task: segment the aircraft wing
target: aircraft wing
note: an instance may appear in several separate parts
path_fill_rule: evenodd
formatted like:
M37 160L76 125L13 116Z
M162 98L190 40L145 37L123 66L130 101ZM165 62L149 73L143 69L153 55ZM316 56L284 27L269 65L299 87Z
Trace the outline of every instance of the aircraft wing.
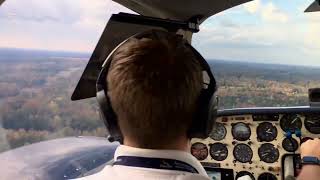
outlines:
M195 16L201 17L202 22L211 16L228 9L247 2L252 1L253 0L199 0L201 1L193 0L112 0L142 15L155 17L167 19L171 19L185 21Z
M320 0L317 0L311 4L305 11L306 12L315 12L320 11Z
M117 143L110 143L106 138L88 137L69 137L65 138L46 141L25 146L5 152L0 153L0 169L1 175L0 179L19 179L48 180L56 180L73 179L84 176L93 174L101 170L109 161L113 159L115 150L119 144Z

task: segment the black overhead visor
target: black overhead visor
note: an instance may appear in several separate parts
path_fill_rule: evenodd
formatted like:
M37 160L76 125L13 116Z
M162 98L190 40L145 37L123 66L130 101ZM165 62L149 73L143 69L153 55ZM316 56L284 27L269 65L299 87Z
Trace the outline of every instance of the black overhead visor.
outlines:
M309 12L316 12L320 11L320 0L316 0L304 11L308 13Z
M85 69L77 86L72 95L71 100L77 100L94 97L96 96L96 81L101 70L103 63L108 56L112 51L115 48L122 42L132 36L139 33L147 31L153 29L157 29L164 30L172 32L176 32L180 30L191 33L199 31L197 22L193 22L189 21L188 22L168 20L161 19L129 14L122 13L118 14L114 14L109 21L94 51ZM192 39L188 39L189 41Z
M167 30L171 32L177 32L177 31L188 34L187 40L191 42L192 34L199 31L199 25L209 17L225 10L253 0L226 0L222 1L206 0L202 0L201 2L190 0L177 0L173 1L169 0L155 0L157 1L140 0L138 4L136 0L113 0L138 13L145 16L127 14L121 13L112 15L93 53L71 98L73 100L77 100L94 97L96 96L96 91L95 84L103 62L111 52L117 45L133 35L142 32L152 29L160 29Z

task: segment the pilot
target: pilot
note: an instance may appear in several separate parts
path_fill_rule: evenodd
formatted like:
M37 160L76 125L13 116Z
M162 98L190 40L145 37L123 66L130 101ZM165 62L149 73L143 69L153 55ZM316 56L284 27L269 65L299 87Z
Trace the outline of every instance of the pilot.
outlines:
M195 118L206 118L197 114L199 110L215 108L210 105L211 101L200 99L213 96L212 92L203 95L204 87L216 90L215 83L211 85L204 81L203 64L199 59L199 54L179 36L164 31L152 30L130 38L119 45L107 59L99 76L97 84L97 98L107 127L114 139L123 142L116 150L114 157L114 162L106 166L98 173L81 178L87 180L160 180L164 179L177 180L210 180L205 170L197 159L190 154L190 145L191 131ZM212 125L213 122L209 121L208 126ZM305 168L312 171L313 167ZM251 179L246 176L242 179ZM206 106L202 107L203 102Z
M105 81L108 87L107 94L112 108L116 117L123 139L123 144L117 148L114 157L114 163L106 167L98 173L84 178L91 180L113 179L134 180L155 179L159 180L166 179L173 179L185 180L190 179L208 180L209 178L206 172L197 159L190 154L190 139L187 132L192 124L193 117L198 105L198 101L203 85L203 76L201 66L194 53L190 48L183 43L183 39L179 36L163 31L152 30L141 34L137 37L130 38L116 48L108 60L110 63Z

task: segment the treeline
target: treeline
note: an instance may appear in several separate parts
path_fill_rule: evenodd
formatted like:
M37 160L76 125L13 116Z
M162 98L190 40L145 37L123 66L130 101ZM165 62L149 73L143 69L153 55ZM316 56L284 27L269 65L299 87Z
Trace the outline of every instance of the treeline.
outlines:
M221 109L233 108L256 107L275 107L300 106L309 105L308 98L308 89L311 88L320 87L320 68L298 66L278 65L266 64L248 63L224 61L214 60L216 61L209 61L209 63L212 68L218 82L219 90L218 94L221 98L219 105Z
M97 104L95 99L91 99L74 102L70 100L71 95L79 79L87 61L78 59L44 59L30 60L29 59L16 61L0 61L0 152L10 149L33 143L46 140L69 136L87 135L92 136L105 136L106 132L103 123L100 119ZM305 69L304 71L300 68L295 67L264 65L224 62L220 61L216 61L211 64L217 79L219 87L220 105L221 109L241 107L272 106L283 106L304 105L308 105L307 91L309 87L320 87L320 72L313 69Z
M70 101L71 94L77 83L87 61L79 60L64 59L56 60L45 60L30 61L15 63L6 63L0 65L0 74L5 76L0 77L0 132L0 151L6 150L41 141L51 139L62 137L83 135L94 136L105 136L106 132L103 124L99 117L99 113L95 99L91 99L75 102Z

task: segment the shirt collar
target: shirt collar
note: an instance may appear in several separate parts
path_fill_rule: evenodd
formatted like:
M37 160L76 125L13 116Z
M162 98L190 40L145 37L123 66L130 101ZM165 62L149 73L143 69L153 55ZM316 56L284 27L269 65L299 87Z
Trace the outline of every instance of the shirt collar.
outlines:
M194 167L199 173L201 175L207 176L206 172L199 161L189 153L183 151L175 150L160 150L146 149L130 147L130 146L121 145L116 149L115 153L114 158L116 161L118 156L134 156L141 157L158 158L162 158L178 160L186 163Z

